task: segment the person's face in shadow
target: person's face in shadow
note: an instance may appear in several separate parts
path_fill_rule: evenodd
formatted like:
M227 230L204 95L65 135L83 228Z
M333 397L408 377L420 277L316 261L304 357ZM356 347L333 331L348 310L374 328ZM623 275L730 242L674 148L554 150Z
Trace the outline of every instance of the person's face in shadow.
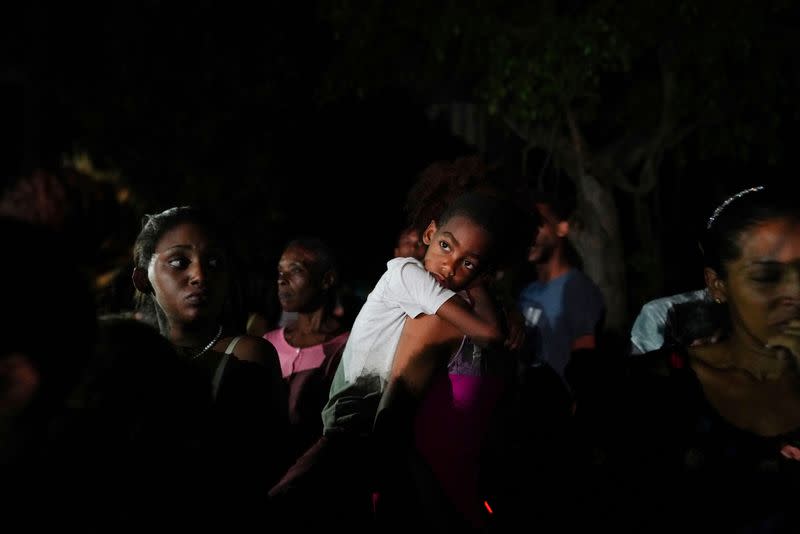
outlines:
M397 244L394 250L394 257L410 257L415 258L421 261L424 257L426 249L426 246L420 238L419 233L414 229L409 229L400 234Z
M189 324L198 321L216 321L221 311L228 289L227 259L223 249L212 239L204 228L192 223L182 223L163 234L157 245L148 269L148 279L153 290L154 297L170 322Z
M738 259L726 263L726 275L724 279L711 269L706 268L706 280L712 297L727 303L734 331L742 339L759 344L761 348L773 338L783 336L796 330L795 325L800 318L800 221L782 217L767 220L756 225L743 232L739 237L740 253Z
M568 229L568 222L560 220L556 214L548 204L541 203L537 203L536 208L540 218L540 223L537 231L534 235L533 243L529 251L528 261L534 263L539 263L547 261L560 244L561 240L567 235Z
M330 283L326 279L327 273L321 273L316 256L313 252L297 246L290 246L284 252L279 261L278 268L277 293L283 312L308 312L319 308L323 303L323 296Z

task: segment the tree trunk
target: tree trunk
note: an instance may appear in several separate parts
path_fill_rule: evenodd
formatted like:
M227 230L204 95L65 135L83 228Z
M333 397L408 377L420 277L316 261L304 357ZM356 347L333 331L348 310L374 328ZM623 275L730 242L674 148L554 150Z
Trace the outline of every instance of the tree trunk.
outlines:
M575 182L577 197L577 211L575 224L571 225L570 238L575 247L583 260L585 273L597 284L603 294L606 305L605 330L614 335L627 335L628 322L626 300L626 279L622 238L620 231L619 217L611 185L605 187L587 171L589 156L584 138L572 109L566 106L565 115L570 137L573 159L567 170Z
M576 183L577 195L577 210L576 219L571 226L570 239L583 260L585 273L598 285L605 299L607 312L605 325L607 330L616 334L627 335L628 321L626 298L626 281L623 243L619 228L619 218L612 190L603 186L600 182L589 174L584 173L580 176L573 177Z
M633 296L638 301L648 300L654 296L662 294L664 277L661 241L655 230L655 226L649 203L644 194L633 194L634 218L638 243L635 248L637 260L635 270L641 281Z

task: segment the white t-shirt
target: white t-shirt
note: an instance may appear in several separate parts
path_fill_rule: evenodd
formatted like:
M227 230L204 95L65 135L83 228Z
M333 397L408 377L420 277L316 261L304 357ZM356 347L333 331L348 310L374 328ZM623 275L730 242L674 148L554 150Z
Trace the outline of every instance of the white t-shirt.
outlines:
M669 310L676 304L694 301L712 300L706 288L652 300L644 304L632 327L630 339L631 343L631 354L641 354L661 348L664 342L664 336Z
M387 262L387 270L370 293L355 320L342 357L345 382L352 383L360 376L377 375L385 382L388 378L406 317L414 318L422 314L434 315L441 305L456 294L452 291L441 286L432 275L425 270L421 262L413 258L396 258Z

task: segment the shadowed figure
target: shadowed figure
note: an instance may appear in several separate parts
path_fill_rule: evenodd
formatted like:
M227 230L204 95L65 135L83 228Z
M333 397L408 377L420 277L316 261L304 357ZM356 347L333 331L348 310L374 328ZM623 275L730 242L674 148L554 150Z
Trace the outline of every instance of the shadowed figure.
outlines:
M145 310L181 357L204 374L213 400L213 434L204 469L226 490L218 494L218 506L230 510L229 520L246 525L248 520L262 522L266 516L263 511L265 491L278 480L288 464L288 428L285 385L281 378L280 364L274 347L262 338L243 334L244 323L235 288L238 281L235 261L223 226L206 211L189 206L172 208L147 217L135 243L133 281Z
M78 383L93 353L96 325L93 300L87 283L75 264L70 263L71 253L64 246L65 242L47 229L16 220L0 218L0 235L7 253L0 265L0 279L4 284L3 297L6 310L0 356L0 499L3 503L3 524L38 529L67 525L78 526L81 504L86 495L73 489L78 474L71 459L62 453L67 398Z
M296 318L291 324L266 333L263 337L276 348L280 361L282 375L288 386L289 415L292 455L297 458L322 435L322 420L319 414L327 401L332 380L349 334L341 318L335 314L337 303L338 271L333 253L325 243L315 238L297 238L288 243L281 256L278 265L277 294L283 311L296 314Z

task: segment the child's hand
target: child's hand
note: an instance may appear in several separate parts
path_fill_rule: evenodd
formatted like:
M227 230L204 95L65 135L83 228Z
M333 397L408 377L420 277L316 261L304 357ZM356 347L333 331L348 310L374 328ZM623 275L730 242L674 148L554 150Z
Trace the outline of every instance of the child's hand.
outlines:
M774 336L767 340L766 347L772 349L785 358L793 358L796 364L800 365L800 319L796 319L788 322L781 334Z

